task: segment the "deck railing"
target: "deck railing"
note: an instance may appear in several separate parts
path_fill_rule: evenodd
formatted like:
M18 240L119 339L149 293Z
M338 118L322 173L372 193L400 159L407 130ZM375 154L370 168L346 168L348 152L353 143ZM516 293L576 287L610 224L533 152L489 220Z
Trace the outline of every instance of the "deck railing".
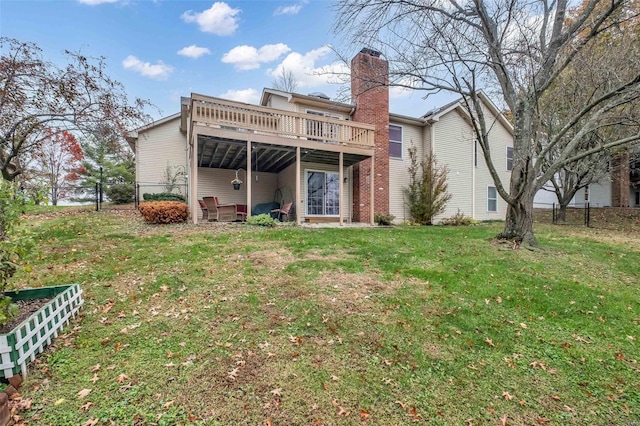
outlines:
M301 139L333 144L363 148L372 148L374 144L374 126L362 123L325 117L321 116L281 110L257 106L193 94L192 99L192 122L201 124L218 126L222 128L246 132L250 131L261 134L274 135L285 138Z

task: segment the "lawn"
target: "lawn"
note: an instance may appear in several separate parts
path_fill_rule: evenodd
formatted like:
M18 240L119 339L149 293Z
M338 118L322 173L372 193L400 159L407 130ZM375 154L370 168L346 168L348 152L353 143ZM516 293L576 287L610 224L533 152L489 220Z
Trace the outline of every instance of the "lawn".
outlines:
M265 228L216 224L160 226L145 225L133 212L57 212L29 216L24 224L37 236L39 251L28 260L33 272L16 275L20 287L80 283L87 298L82 313L31 367L21 391L19 422L32 425L173 424L240 425L399 425L415 423L434 425L583 425L640 424L640 269L640 233L538 225L536 233L544 251L515 250L492 241L501 224L462 227L404 227L372 229L302 229L294 227Z

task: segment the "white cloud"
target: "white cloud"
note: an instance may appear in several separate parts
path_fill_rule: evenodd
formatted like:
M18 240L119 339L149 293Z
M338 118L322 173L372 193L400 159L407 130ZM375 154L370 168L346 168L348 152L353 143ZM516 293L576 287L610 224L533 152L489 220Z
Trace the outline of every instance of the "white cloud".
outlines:
M274 12L274 16L283 15L295 15L299 13L303 6L302 2L294 5L286 6L281 6L277 8Z
M232 100L239 102L254 104L258 103L260 95L258 91L252 88L240 90L235 90L231 89L226 92L219 95L220 98Z
M177 54L188 57L196 59L203 55L211 53L209 49L204 47L199 47L195 45L190 45L192 46L185 47L178 51Z
M98 5L106 3L115 3L119 1L120 0L77 0L78 2L79 3L92 6L94 5Z
M143 76L158 80L166 80L173 71L173 67L167 65L160 61L156 64L152 64L148 62L144 62L132 55L130 55L122 61L122 64L125 69L131 70L137 72Z
M266 45L258 49L254 47L245 45L235 47L223 55L222 62L233 64L236 69L241 70L249 70L259 68L261 63L273 62L274 61L291 50L287 45L281 43Z
M293 52L286 56L284 60L274 69L269 69L268 74L275 78L282 75L282 70L293 73L298 84L298 88L305 88L321 86L336 83L344 83L346 78L349 74L349 70L346 64L339 62L331 63L327 65L316 65L331 53L331 48L326 45L320 48L312 50L304 54Z
M182 19L189 24L194 22L198 24L201 31L223 36L228 36L233 34L238 27L238 18L235 16L240 13L242 9L232 9L227 3L221 2L215 2L211 8L201 12L195 12L190 10L182 14Z

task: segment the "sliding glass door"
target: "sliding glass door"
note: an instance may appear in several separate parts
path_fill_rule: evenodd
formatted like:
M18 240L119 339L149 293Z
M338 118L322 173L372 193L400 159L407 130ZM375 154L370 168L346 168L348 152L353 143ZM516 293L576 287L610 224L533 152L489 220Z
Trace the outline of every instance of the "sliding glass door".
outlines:
M319 171L314 171L306 170L307 194L307 215L324 216L339 216L339 211L340 198L339 189L339 174L335 173Z

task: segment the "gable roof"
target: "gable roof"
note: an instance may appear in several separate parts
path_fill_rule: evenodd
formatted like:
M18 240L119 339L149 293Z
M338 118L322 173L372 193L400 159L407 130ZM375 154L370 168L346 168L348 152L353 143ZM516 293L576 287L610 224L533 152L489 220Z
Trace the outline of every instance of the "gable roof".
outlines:
M350 103L345 103L334 101L317 96L311 95L305 95L297 93L283 91L276 89L264 88L262 94L260 102L260 106L267 106L269 96L272 95L280 96L286 98L291 103L299 103L318 107L328 109L341 111L349 114L357 105Z
M422 118L428 122L435 122L439 121L441 117L456 109L460 111L466 118L469 118L469 113L464 105L463 98L461 97L445 105L427 112ZM478 97L497 118L508 131L513 134L514 130L513 126L509 120L505 116L483 91L478 92Z

